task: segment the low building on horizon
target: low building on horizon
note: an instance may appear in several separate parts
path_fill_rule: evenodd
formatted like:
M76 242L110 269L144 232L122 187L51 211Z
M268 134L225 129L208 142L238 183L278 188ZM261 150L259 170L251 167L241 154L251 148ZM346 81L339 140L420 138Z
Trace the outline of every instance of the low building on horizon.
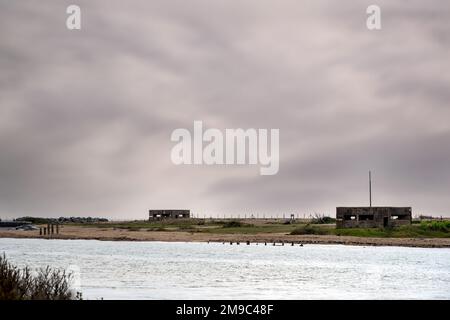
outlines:
M404 225L408 225L412 223L412 207L336 207L336 228L379 228L394 227Z
M149 210L149 220L174 219L185 219L190 218L190 210L182 209L158 209L156 210Z

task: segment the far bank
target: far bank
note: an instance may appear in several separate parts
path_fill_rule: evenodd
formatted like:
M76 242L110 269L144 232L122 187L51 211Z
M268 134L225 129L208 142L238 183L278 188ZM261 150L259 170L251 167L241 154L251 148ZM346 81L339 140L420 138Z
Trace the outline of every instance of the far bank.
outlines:
M446 228L447 223L431 222L420 223L398 228L386 229L371 228L365 229L337 229L333 223L313 224L308 221L297 221L293 223L287 223L283 221L267 219L226 220L212 219L185 219L187 220L146 221L103 222L87 224L81 224L69 223L60 225L59 234L41 236L39 230L28 230L0 229L0 238L19 238L88 239L115 241L156 241L179 242L218 242L244 245L248 243L265 245L330 244L356 245L369 246L396 246L419 247L450 248L450 234Z

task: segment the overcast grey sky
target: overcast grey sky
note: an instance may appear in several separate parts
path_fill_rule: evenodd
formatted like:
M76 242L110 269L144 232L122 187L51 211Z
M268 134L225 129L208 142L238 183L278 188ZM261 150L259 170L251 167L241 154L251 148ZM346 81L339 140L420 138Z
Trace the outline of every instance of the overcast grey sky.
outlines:
M252 0L50 1L0 0L0 217L34 216L101 216L119 218L145 218L149 208L190 208L196 213L209 215L254 212L269 214L321 212L334 215L336 206L368 205L367 178L369 168L374 172L374 205L412 206L414 214L450 215L450 7L447 1L344 1ZM205 126L219 128L280 128L280 170L276 176L260 176L258 166L175 166L170 160L170 133L177 128L192 128L194 120L202 120ZM374 2L382 8L382 31L369 31L366 27L366 7ZM66 7L74 2L82 9L82 31L66 30Z

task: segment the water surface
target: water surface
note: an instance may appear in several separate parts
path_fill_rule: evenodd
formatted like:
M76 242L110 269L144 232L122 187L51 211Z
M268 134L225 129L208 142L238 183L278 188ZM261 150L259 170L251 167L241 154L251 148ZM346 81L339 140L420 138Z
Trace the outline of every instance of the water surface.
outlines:
M20 266L27 265L34 269L46 266L79 270L78 279L84 298L93 299L103 298L108 299L450 299L450 249L431 248L383 247L346 246L340 245L317 245L293 246L235 245L212 243L125 242L119 241L21 239L2 239L0 241L0 253L4 252L10 261Z

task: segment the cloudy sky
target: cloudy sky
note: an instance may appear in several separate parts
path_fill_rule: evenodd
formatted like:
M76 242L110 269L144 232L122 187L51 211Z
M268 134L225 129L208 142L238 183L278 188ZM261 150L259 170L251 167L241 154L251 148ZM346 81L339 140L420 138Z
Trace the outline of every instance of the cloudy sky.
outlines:
M145 218L149 208L189 208L201 215L258 213L270 214L321 212L334 215L336 206L368 205L368 169L373 170L374 205L412 206L414 214L450 215L450 7L447 1L376 1L382 11L382 30L370 32L366 27L366 8L372 1L348 1L248 0L59 1L55 0L26 1L0 0L0 217L35 216L102 216L112 218ZM170 159L172 131L177 128L192 128L194 120L201 120L207 128L280 128L280 170L276 176L260 176L258 166L175 166ZM82 30L69 31L66 27L66 6L77 3L82 9Z

